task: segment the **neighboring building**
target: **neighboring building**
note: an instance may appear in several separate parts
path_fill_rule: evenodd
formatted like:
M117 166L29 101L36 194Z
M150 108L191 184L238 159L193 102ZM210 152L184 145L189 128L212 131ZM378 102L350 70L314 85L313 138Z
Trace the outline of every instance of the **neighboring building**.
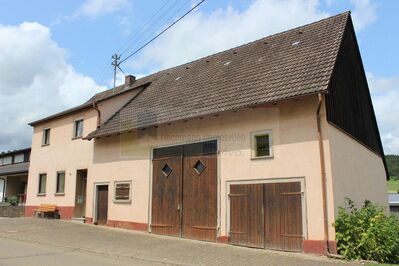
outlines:
M25 149L17 150L5 152L0 153L0 203L8 200L12 197L18 197L19 201L21 205L25 204L26 198L27 185L30 153L31 149L29 148Z
M390 213L399 217L399 193L389 193L389 205Z
M125 85L98 95L82 106L33 123L34 129L27 204L30 210L41 203L58 204L63 218L70 218L77 209L80 214L85 213L86 222L147 231L158 234L262 248L319 253L335 252L335 233L333 225L339 207L345 203L345 197L350 197L360 206L365 199L387 206L386 183L386 170L383 151L365 74L349 12L323 20L278 34L179 66L156 73L135 81L128 76ZM78 122L83 118L84 140L74 138ZM80 185L78 171L83 169L88 180ZM61 193L57 193L59 178L66 184ZM85 202L84 212L79 207L79 202ZM47 185L41 185L44 179Z
M131 85L134 81L133 76L127 76L125 85L115 90L106 91L98 94L82 105L31 123L34 128L32 140L31 167L30 165L26 216L33 216L35 207L45 203L57 205L62 219L68 219L75 218L80 219L85 217L86 207L86 190L87 176L93 164L93 143L81 139L94 130L105 121L135 95L139 90L131 89Z

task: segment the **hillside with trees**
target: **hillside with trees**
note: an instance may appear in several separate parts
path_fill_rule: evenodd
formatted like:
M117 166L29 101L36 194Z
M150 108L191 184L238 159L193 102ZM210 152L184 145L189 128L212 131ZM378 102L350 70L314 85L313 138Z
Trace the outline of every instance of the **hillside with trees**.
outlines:
M390 178L397 179L399 179L399 155L386 155L386 161L389 174Z

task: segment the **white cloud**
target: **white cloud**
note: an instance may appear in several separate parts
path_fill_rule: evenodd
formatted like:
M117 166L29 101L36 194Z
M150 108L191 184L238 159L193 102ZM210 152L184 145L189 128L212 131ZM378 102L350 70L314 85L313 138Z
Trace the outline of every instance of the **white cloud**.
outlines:
M206 14L200 11L196 11L175 26L168 32L146 49L141 56L134 59L130 65L135 71L144 67L152 68L154 70L161 69L173 66L204 56L261 38L265 36L318 20L328 16L330 14L319 10L319 2L315 0L301 1L303 0L255 0L245 11L238 11L230 6L224 9L218 9L210 14Z
M129 4L128 0L86 0L86 2L75 11L74 16L85 16L93 18L102 15L111 13L119 10L124 8Z
M51 39L49 28L37 23L23 23L17 26L0 26L0 124L2 129L0 133L0 150L19 148L30 145L31 130L27 123L53 113L79 104L85 101L98 91L104 89L98 87L92 79L76 72L74 68L67 62L67 52Z
M353 21L355 29L359 31L363 29L370 24L374 22L377 18L377 5L370 0L351 0L351 2L354 7L354 9L352 13Z
M370 88L375 111L380 131L381 136L386 154L399 154L399 106L397 102L399 98L399 76L389 77L377 77L371 73L367 73Z

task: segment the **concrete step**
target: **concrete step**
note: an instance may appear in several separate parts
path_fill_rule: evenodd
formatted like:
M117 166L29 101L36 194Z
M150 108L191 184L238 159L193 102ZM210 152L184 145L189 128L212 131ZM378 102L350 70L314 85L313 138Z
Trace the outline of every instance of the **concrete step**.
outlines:
M71 220L72 222L81 223L85 223L85 218L72 217Z

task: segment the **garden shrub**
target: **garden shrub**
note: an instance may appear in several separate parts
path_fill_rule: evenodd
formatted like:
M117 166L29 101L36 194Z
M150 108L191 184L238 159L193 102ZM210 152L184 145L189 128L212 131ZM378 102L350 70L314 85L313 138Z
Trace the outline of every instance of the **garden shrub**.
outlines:
M19 204L19 200L18 196L14 196L16 195L9 197L7 201L9 203L13 206L17 206Z
M335 222L337 247L339 253L348 259L358 259L369 260L387 263L399 263L399 220L393 216L386 216L382 207L373 204L369 201L365 201L363 207L358 210L351 199L346 199L347 203L347 208L340 207L338 217Z

